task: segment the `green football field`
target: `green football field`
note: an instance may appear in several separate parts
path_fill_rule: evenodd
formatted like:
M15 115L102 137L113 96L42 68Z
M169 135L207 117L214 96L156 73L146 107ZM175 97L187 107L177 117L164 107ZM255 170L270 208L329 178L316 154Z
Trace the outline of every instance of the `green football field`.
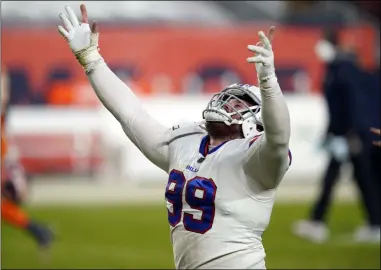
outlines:
M26 234L2 224L2 269L13 268L109 268L174 268L165 205L84 206L29 207L29 211L32 216L38 219L50 222L56 230L57 240L49 255L49 260L41 261L41 257L34 243ZM313 244L293 236L289 230L292 222L305 216L309 205L297 204L277 204L274 209L270 225L264 236L264 244L267 251L267 268L332 268L351 269L355 268L380 269L380 249L378 245L365 244L361 245L353 243L350 237L352 232L361 222L361 210L358 205L351 203L335 204L331 212L330 225L332 229L332 239L326 244Z

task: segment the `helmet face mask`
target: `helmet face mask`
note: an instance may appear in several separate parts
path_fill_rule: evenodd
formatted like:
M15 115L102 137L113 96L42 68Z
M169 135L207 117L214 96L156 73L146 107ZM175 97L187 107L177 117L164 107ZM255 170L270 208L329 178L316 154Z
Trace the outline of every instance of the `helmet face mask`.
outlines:
M229 86L220 92L212 96L211 100L208 103L207 107L202 114L204 119L208 122L222 122L227 125L237 124L242 126L242 130L244 137L250 137L255 135L264 130L258 127L258 125L262 125L260 117L261 99L259 89L255 86L235 84Z

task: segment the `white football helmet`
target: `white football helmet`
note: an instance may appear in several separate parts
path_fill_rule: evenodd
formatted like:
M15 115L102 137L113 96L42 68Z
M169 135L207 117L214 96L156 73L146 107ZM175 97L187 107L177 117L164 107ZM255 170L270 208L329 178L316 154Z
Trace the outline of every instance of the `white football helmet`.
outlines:
M261 98L260 91L258 87L246 84L245 85L239 84L232 84L220 92L212 96L211 100L208 103L207 108L202 112L203 119L207 122L222 122L229 126L232 124L238 124L242 126L242 131L245 138L252 137L263 132L263 125L261 119ZM242 103L245 108L238 110L229 104L230 99L235 99ZM247 101L253 104L251 107L247 106L244 101ZM225 110L226 106L230 108L232 112L229 113ZM232 117L239 114L239 117Z

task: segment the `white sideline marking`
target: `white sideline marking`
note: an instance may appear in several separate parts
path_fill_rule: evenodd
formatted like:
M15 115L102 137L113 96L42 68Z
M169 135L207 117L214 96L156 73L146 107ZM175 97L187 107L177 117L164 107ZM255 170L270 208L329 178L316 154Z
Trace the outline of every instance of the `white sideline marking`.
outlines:
M28 203L33 205L56 204L104 204L127 203L161 203L165 206L165 200L164 196L165 188L165 183L152 183L152 185L148 183L141 184L137 183L123 183L119 182L113 183L86 182L80 181L76 182L72 181L63 182L61 181L47 182L32 182ZM319 186L310 184L306 185L281 185L278 189L276 195L276 202L286 203L305 202L313 201L320 190ZM352 184L344 183L336 187L335 194L335 200L344 201L350 201L357 200L358 196Z

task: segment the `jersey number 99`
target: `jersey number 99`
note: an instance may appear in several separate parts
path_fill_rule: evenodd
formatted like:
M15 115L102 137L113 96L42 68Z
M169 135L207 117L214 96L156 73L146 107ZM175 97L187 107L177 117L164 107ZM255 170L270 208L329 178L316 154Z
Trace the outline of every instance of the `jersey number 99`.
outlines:
M171 226L175 226L183 219L184 228L189 231L201 234L204 234L212 228L215 214L215 199L217 188L213 180L196 176L188 181L187 182L183 173L176 170L172 170L169 175L169 179L167 184L165 196L168 203L170 203L173 209L168 209L168 220ZM183 196L185 197L185 201L190 207L189 211L185 210L183 212ZM201 213L201 218L195 218L195 214L197 214ZM185 195L184 192L184 187L185 189Z

